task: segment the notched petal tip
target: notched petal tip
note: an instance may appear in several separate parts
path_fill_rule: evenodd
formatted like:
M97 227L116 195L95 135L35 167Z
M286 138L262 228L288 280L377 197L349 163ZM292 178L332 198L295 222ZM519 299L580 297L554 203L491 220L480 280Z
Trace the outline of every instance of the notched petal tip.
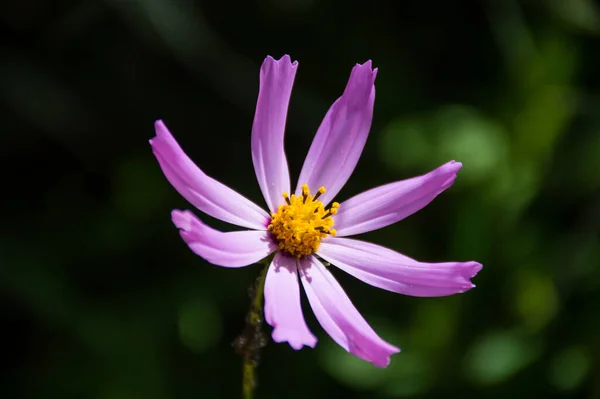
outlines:
M272 333L272 338L274 342L281 343L286 342L295 350L301 350L306 346L314 349L317 343L317 338L311 334L312 338L310 338L304 335L303 337L294 338L294 335L297 335L297 332L282 328L275 327Z
M457 177L458 173L462 167L462 163L452 160L438 168L437 173L448 176L448 178L443 182L441 186L442 190L446 190L453 185Z
M461 169L463 165L461 162L457 162L453 160L442 166L442 168L447 168L448 172L455 173L456 173Z
M458 290L457 293L464 293L476 287L476 285L472 283L471 279L475 277L482 268L482 264L474 261L468 261L470 262L457 263L457 271L463 279L462 289Z
M469 280L475 277L481 271L483 266L481 263L474 261L469 261L471 262L466 262L465 273L465 277L468 281ZM475 285L472 286L475 287Z
M155 136L148 141L156 152L157 146L164 145L168 145L170 140L175 141L174 137L170 131L167 127L163 120L159 119L154 122Z
M380 347L373 351L365 352L364 348L354 342L350 342L349 353L350 353L380 368L385 368L391 363L391 356L401 352L401 349L381 339Z
M168 128L167 130L165 123L160 119L159 119L154 122L155 134L155 136L150 139L149 142L152 147L156 144L156 140L161 136L167 133L164 131L168 132Z
M441 175L445 175L449 177L441 184L441 190L445 190L451 187L454 183L457 177L458 173L462 167L462 163L452 160L438 168L437 173Z
M189 245L194 242L195 235L193 234L194 230L198 233L199 232L204 231L205 226L198 217L194 215L191 211L187 210L178 210L176 209L171 212L171 218L172 222L179 231L181 238Z
M174 209L171 213L171 219L174 225L178 228L185 231L191 231L193 222L194 224L195 217L190 211L186 210L182 210Z
M375 358L370 362L375 366L381 368L387 368L389 365L391 361L391 356L393 355L401 352L400 348L394 346L390 344L388 344L387 353L379 358Z
M283 64L283 66L290 66L294 69L298 64L298 60L292 61L290 55L286 54L281 57L282 58L276 59L269 55L267 56L263 62L263 67L267 66L268 65L274 65Z
M371 60L369 60L363 64L356 64L353 68L351 72L350 81L356 79L360 79L360 81L364 81L361 79L372 79L371 84L373 84L378 70L377 68L372 69L372 64Z
M378 68L373 68L372 64L372 60L368 60L362 64L358 63L357 63L353 69L354 70L359 70L367 75L370 74L374 82L378 72Z
M370 60L362 64L357 64L353 67L343 95L348 102L351 98L353 103L358 101L358 104L362 104L374 95L375 86L374 86L377 73L377 69L372 69L372 64Z

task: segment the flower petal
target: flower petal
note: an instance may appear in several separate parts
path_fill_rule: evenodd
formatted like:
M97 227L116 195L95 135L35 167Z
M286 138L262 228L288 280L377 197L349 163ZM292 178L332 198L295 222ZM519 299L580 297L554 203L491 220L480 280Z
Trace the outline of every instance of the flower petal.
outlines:
M316 134L303 166L296 190L297 195L301 194L301 186L306 183L314 193L319 187L324 186L327 192L319 198L326 206L341 189L352 173L359 159L365 144L371 125L375 95L374 81L378 70L373 68L370 60L364 64L358 64L354 67L343 95L335 101L327 113Z
M275 342L288 342L293 349L298 350L305 346L315 347L317 339L310 331L307 326L301 308L299 283L298 281L296 259L277 252L267 273L264 290L265 300L264 308L266 321L273 327L272 337Z
M161 120L155 122L156 135L150 142L154 153L166 177L176 190L187 200L203 212L220 220L240 226L265 231L270 219L269 215L262 209L230 188L204 174L191 160L184 152Z
M347 238L328 237L319 247L318 255L327 261L357 278L371 285L390 291L412 296L427 297L445 296L464 292L474 287L470 280L481 270L482 265L474 261L464 262L424 263L414 260L392 250L374 244Z
M261 190L270 210L274 213L283 199L282 194L290 191L290 181L287 161L284 150L284 133L289 102L298 63L295 60L292 64L289 56L285 55L278 62L269 56L263 62L260 73L260 87L252 131L252 158L256 174Z
M462 166L460 162L451 161L424 175L384 185L364 192L341 203L337 213L334 217L335 228L338 237L358 234L378 229L394 223L407 217L426 206L439 194L451 186Z
M201 222L195 215L188 211L172 210L172 221L180 230L180 235L192 251L209 262L216 265L233 268L246 266L260 261L275 251L278 247L269 236L269 232L256 230L246 231L223 232L213 229Z
M386 342L378 336L359 313L336 280L315 257L311 256L300 259L300 270L302 282L312 308L319 322L333 340L349 352L362 359L370 362L379 367L386 367L389 363L391 355L401 350Z

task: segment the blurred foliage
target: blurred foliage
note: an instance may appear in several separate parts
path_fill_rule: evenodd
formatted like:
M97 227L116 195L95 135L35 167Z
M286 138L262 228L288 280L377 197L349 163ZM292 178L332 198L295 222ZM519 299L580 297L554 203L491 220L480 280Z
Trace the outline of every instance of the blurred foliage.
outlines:
M308 323L320 339L317 349L298 351L272 343L264 350L257 397L369 397L374 398L503 397L600 397L600 119L599 60L600 7L591 0L472 0L460 2L255 0L218 2L175 0L30 0L2 4L0 15L0 112L4 126L0 135L0 163L4 172L0 234L0 275L3 355L2 396L8 398L52 398L143 399L239 397L242 361L232 352L231 341L242 328L248 305L246 291L261 267L228 270L208 265L185 247L170 221L170 209L190 207L166 182L148 147L155 119L163 118L191 157L209 174L262 204L252 169L249 144L260 63L265 56L289 53L300 62L288 122L286 145L292 175L296 175L322 116L341 92L353 63L372 59L379 70L374 122L364 155L340 199L376 185L421 174L453 158L465 164L454 186L424 210L396 225L363 236L424 261L476 259L484 264L473 291L449 298L411 298L380 291L334 270L355 304L383 337L404 349L384 371L346 354L329 339L305 306ZM212 220L217 228L231 228Z

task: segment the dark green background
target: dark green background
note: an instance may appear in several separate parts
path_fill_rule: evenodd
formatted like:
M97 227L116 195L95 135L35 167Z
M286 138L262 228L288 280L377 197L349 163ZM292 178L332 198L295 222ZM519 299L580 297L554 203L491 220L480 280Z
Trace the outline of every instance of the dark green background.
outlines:
M241 385L240 360L229 345L241 330L249 302L246 290L261 268L227 269L209 265L187 249L170 220L170 209L190 207L165 180L149 147L154 119L163 118L185 150L205 172L263 205L250 158L250 133L258 87L259 66L265 56L289 54L300 62L289 114L286 145L292 176L297 176L313 136L329 105L341 94L353 64L371 59L379 69L374 121L362 159L339 200L380 184L417 175L455 158L465 164L454 186L422 211L397 224L361 237L424 261L477 260L485 266L474 281L478 287L462 295L444 298L411 298L379 290L333 270L355 304L382 336L403 349L383 371L350 356L330 341L305 305L309 324L320 340L316 348L294 352L288 345L268 344L263 353L258 398L435 398L442 397L523 398L600 397L600 241L600 92L598 88L600 9L592 0L381 1L329 0L191 1L185 0L4 1L0 7L0 165L1 169L0 279L1 397L10 398L160 399L238 397ZM223 230L229 226L204 218Z

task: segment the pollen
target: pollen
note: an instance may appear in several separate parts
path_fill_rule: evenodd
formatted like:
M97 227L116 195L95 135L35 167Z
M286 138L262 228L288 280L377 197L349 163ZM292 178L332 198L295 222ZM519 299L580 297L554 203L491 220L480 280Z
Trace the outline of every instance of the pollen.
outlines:
M272 218L268 228L277 241L280 250L284 251L297 258L315 253L319 248L321 240L329 235L335 236L337 232L333 228L334 222L332 215L336 214L340 205L335 201L328 210L318 198L327 191L322 186L316 194L312 195L307 184L303 184L302 189L302 196L297 196L293 194L283 193L284 203L279 206L277 211L271 214Z

